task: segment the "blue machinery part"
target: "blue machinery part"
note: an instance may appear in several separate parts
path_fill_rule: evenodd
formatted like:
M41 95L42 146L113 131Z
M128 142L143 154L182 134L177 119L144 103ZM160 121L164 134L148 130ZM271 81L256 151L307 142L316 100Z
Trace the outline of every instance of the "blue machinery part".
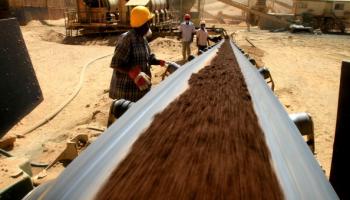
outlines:
M134 142L151 123L154 115L160 112L166 107L188 87L188 81L192 74L198 71L210 62L223 42L221 42L209 50L186 64L153 89L118 119L119 123L112 124L103 134L69 165L55 181L41 186L28 195L26 199L48 199L52 200L75 199L93 199L100 188L113 170L126 155ZM231 41L231 45L248 87L259 123L265 135L267 145L271 154L271 163L275 170L278 179L286 199L304 200L315 199L321 200L338 198L314 157L302 138L298 129L257 70Z

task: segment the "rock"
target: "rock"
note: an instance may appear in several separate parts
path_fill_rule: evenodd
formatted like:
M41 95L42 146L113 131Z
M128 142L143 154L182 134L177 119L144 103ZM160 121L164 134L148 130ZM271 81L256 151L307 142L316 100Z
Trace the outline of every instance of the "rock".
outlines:
M23 173L23 171L19 168L14 169L16 170L11 171L10 177L15 178L16 178L22 175Z
M103 94L105 94L109 92L109 89L104 89L103 92Z
M4 136L4 137L0 139L0 148L5 150L10 149L14 146L14 142L16 141L16 137L14 136Z
M48 171L44 170L40 172L37 176L38 179L41 179L47 176L47 172Z

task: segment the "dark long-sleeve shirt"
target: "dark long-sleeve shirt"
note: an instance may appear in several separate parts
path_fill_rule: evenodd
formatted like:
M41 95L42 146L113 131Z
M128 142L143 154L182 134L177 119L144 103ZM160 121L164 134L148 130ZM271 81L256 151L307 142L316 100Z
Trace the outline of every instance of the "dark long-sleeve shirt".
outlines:
M137 34L135 30L131 30L123 34L122 34L117 43L115 50L114 55L111 62L111 66L114 70L110 86L110 90L109 94L111 98L116 99L124 99L132 101L136 101L143 97L149 90L141 91L139 89L134 82L128 75L127 72L137 65L141 66L141 71L145 73L151 77L150 67L149 63L150 55L150 48L147 41L144 37Z

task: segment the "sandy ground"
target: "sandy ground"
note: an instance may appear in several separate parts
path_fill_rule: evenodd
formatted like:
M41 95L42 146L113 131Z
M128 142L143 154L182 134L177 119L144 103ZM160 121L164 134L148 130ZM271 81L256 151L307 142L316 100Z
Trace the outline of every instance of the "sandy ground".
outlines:
M346 36L279 33L271 33L254 28L248 33L243 26L233 26L225 25L229 33L235 33L235 38L242 47L250 50L260 65L269 67L276 84L276 94L289 112L308 112L312 115L315 125L317 159L329 175L336 114L341 61L350 57L350 37ZM64 27L62 21L49 21L46 25L38 21L34 21L21 28L32 62L44 96L44 101L11 130L7 134L13 135L22 133L33 125L37 121L42 119L56 108L71 95L79 81L80 73L84 65L97 58L113 53L117 36L90 38L77 38L68 40L64 38ZM64 147L67 140L79 134L87 134L92 141L106 128L108 112L111 101L108 97L109 84L112 71L109 67L111 56L92 63L87 70L83 87L77 97L51 121L22 138L18 138L11 153L19 157L24 157L33 161L42 162L51 162ZM157 57L167 60L177 61L181 60L181 43L173 37L156 38L150 45ZM165 69L158 67L152 68L154 88L161 80L161 76ZM256 48L252 48L246 41L246 37L255 44ZM194 47L193 53L197 52Z

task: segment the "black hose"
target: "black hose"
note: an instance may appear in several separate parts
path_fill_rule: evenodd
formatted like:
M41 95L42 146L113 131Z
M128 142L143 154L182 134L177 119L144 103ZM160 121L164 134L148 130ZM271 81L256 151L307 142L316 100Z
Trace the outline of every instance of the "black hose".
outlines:
M17 135L22 137L27 134L33 131L39 127L45 124L51 120L68 105L78 94L80 91L83 85L85 74L88 67L96 61L113 55L113 53L111 54L105 55L94 59L90 61L85 65L81 71L80 75L79 82L75 89L69 98L65 101L57 108L51 113L50 113L44 117L41 121L39 121L27 130L20 134Z
M49 164L45 163L30 162L30 165L34 167L36 167L45 168L49 166Z
M42 167L44 168L48 166L48 164L44 163L42 163L30 162L30 165L34 167ZM14 157L13 155L6 151L0 148L0 154L1 154L7 157Z
M4 150L0 148L0 153L5 156L8 157L13 157L11 154Z

